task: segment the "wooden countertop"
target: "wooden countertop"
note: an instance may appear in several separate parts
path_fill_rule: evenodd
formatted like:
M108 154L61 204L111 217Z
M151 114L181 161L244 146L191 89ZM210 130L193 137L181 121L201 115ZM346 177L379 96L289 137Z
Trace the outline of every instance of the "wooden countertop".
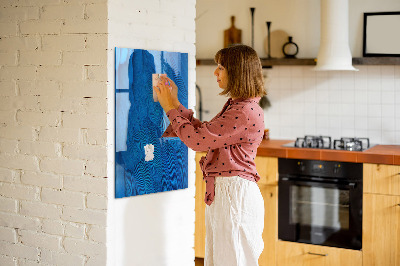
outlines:
M293 140L263 140L257 151L257 156L263 156L283 158L318 160L365 163L385 164L394 165L400 165L400 145L376 145L369 149L362 152L352 151L330 150L306 148L302 148L282 147L282 145L295 141Z

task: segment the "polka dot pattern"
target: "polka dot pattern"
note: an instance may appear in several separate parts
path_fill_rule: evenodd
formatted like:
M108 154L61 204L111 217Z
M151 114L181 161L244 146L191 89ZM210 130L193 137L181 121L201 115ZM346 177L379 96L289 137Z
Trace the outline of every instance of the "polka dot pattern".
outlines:
M203 172L203 178L206 182L206 191L205 200L207 204L211 204L214 197L214 181L216 176L238 176L256 182L260 179L255 166L254 159L256 155L257 149L263 138L264 127L264 119L263 110L259 107L258 102L261 98L252 98L248 99L229 99L220 112L213 119L208 122L203 122L193 117L193 111L185 108L181 105L178 109L173 109L168 112L167 116L171 122L166 131L164 132L163 137L178 137L190 148L196 151L208 151L207 156L203 157L200 162L200 166Z

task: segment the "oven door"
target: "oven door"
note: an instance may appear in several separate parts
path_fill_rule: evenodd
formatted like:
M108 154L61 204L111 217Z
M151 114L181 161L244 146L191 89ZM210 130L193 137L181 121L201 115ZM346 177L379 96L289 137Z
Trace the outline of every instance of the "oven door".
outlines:
M278 238L282 240L336 247L360 250L362 246L362 181L356 182L345 182L332 179L328 181L312 177L284 177L280 176L279 184L278 223Z

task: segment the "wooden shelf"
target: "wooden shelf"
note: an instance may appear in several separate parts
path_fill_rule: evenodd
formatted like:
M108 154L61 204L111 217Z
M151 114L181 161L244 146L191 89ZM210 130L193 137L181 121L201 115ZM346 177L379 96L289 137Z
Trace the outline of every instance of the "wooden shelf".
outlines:
M360 58L353 58L352 63L353 61L353 65L400 65L400 57L362 57Z
M270 67L278 65L316 65L316 59L312 58L275 58L269 59L265 58L261 58L261 62L263 67ZM363 57L359 58L353 58L352 62L354 66L355 65L400 65L400 57ZM196 65L216 65L213 59L196 59Z

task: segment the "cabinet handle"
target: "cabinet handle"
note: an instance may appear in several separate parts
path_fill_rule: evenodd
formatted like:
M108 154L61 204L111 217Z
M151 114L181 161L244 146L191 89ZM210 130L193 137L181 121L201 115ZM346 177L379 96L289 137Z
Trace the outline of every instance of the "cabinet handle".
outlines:
M400 204L397 204L397 206L400 206Z
M313 255L324 256L328 256L328 254L322 254L318 253L308 252L308 254Z

